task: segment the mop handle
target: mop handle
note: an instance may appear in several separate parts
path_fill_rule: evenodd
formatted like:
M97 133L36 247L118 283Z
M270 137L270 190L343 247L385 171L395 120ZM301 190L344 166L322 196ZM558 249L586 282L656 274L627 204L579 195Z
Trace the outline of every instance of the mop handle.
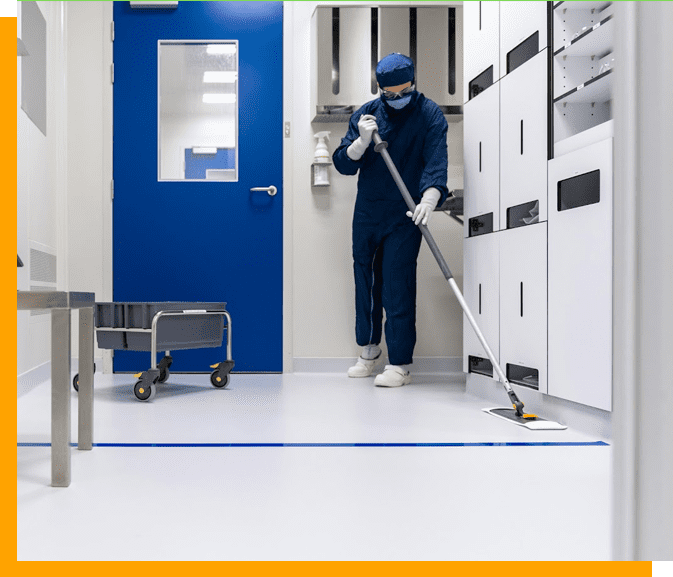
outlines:
M430 249L445 277L452 289L494 368L514 405L521 403L513 390L480 329L454 279L452 274L435 241L426 225L419 223L419 227ZM375 151L380 153L411 212L415 211L416 206L408 190L387 150L387 142L383 141L376 130L372 134L375 145Z
M387 142L383 141L377 131L373 131L373 140L375 143L375 151L381 154L410 211L414 213L416 206L406 186L387 151ZM431 251L438 263L447 281L454 278L435 241L426 225L419 223L419 227Z

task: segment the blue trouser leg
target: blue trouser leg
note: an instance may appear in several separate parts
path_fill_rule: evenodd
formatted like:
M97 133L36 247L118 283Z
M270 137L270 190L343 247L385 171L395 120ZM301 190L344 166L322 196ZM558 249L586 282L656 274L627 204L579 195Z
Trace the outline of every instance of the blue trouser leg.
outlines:
M383 253L382 272L383 280L382 301L386 314L385 335L390 365L404 365L413 363L413 353L416 341L416 295L417 261L422 238L419 228L410 220L384 238L382 244Z
M371 344L377 344L381 343L382 327L382 251L376 247L372 247L371 254L358 254L354 261L355 288L356 298L356 341L359 346L365 346Z

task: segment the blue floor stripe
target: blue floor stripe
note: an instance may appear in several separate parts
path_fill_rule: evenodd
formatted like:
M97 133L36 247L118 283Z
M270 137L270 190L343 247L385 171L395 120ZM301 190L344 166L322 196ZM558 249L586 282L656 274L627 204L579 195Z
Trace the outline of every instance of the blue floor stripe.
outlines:
M511 447L534 446L610 446L601 440L593 442L494 442L472 443L94 443L93 447L147 448L151 447L164 448L247 448L270 447L357 447L485 447L491 447L506 446ZM16 447L50 447L52 443L23 443L19 442ZM77 443L71 443L71 447L76 447Z

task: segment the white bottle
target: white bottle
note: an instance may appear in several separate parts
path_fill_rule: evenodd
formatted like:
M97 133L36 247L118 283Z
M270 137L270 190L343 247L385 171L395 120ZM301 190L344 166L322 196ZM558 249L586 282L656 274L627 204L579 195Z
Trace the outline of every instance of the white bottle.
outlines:
M329 167L332 163L330 154L325 140L329 140L330 131L323 131L315 134L314 137L318 139L315 151L312 167L312 186L329 186Z

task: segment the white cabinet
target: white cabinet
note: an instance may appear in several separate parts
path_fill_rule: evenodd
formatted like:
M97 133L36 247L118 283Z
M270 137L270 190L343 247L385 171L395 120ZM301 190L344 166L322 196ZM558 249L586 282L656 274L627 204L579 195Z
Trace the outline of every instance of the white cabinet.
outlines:
M416 78L418 89L440 106L463 106L463 53L462 30L462 7L423 7L417 8L417 25L419 32L417 39L417 55Z
M462 6L402 8L384 6L379 9L379 59L393 52L399 52L410 56L415 62L416 85L417 89L441 107L460 107L463 103L463 71Z
M471 236L469 229L471 218L492 213L493 230L499 230L500 180L500 149L499 92L497 86L464 105L464 207L465 237Z
M347 122L352 110L377 97L379 93L375 71L379 60L394 51L410 56L415 64L416 82L418 89L440 106L444 114L455 117L462 113L463 95L463 6L440 6L399 7L386 5L381 7L340 5L336 6L317 6L312 16L311 31L311 47L312 75L311 108L316 114L315 122Z
M509 74L500 81L500 155L501 177L500 198L500 226L501 230L524 225L518 207L538 203L539 221L545 221L547 217L547 199L548 127L548 98L547 51L545 50ZM527 219L533 216L535 211L529 213L530 209L526 206Z
M463 289L466 302L495 357L499 357L499 235L495 233L466 239L464 243L464 270ZM470 367L470 358L489 360L487 355L468 320L464 316L463 323L463 340L464 372L479 372L483 375L483 368L478 365Z
M610 138L553 160L549 164L549 296L549 394L576 402L611 411L612 399L612 234L613 139Z
M533 1L500 1L500 68L502 76L508 73L530 57L544 49L547 45L547 35L549 2Z
M500 78L499 37L500 26L499 21L499 2L491 2L474 1L463 3L464 17L464 101L467 102L470 98L470 83L477 77L491 70L491 82L496 82Z
M499 232L500 242L500 363L507 377L511 382L536 389L543 393L547 393L547 222Z

